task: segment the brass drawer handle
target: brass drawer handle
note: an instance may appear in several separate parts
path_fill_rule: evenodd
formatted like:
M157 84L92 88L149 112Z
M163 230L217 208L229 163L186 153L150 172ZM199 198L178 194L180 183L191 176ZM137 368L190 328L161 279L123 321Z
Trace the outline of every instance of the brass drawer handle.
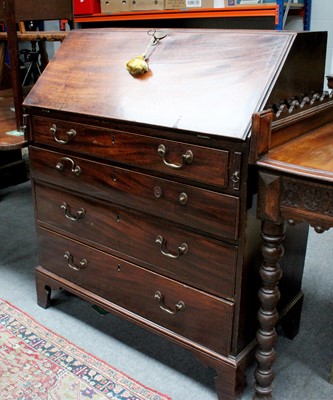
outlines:
M188 251L188 246L186 243L182 243L182 244L178 246L177 252L176 254L169 252L165 250L164 249L166 245L166 242L164 238L160 235L159 234L156 238L155 243L159 245L160 246L160 250L162 254L168 257L175 259L179 258L182 255L187 253Z
M185 304L183 301L179 301L175 306L174 309L168 308L170 307L165 306L164 301L164 297L160 291L156 291L153 298L158 300L160 309L164 311L169 314L174 315L178 312L183 311L185 308Z
M73 221L77 221L85 216L85 212L84 208L79 208L76 213L76 215L71 214L70 206L65 202L63 202L60 207L64 212L65 217L70 220Z
M179 169L183 168L186 164L190 164L192 163L194 158L193 154L191 150L187 150L181 157L181 163L177 164L167 162L165 158L167 151L165 145L161 144L160 144L157 151L158 155L162 158L164 164L169 167L173 169Z
M71 172L78 176L81 174L81 168L77 165L76 164L74 160L68 157L64 157L56 164L56 168L58 171L62 171L64 168L64 161L68 161L71 165Z
M66 132L67 139L65 140L64 140L57 138L56 134L57 132L57 126L54 124L51 125L50 131L54 138L57 143L62 144L68 144L76 135L77 134L75 130L74 129L70 129L70 130Z
M76 271L79 271L87 267L88 262L85 258L80 261L78 266L74 264L73 257L70 253L71 252L66 251L64 255L64 257L67 261L67 266Z

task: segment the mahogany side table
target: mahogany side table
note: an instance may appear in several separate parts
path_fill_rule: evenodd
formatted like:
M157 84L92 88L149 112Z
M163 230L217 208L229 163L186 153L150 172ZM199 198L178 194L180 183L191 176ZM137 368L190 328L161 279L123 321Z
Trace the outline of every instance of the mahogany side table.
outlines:
M262 261L259 273L262 281L262 285L259 291L260 308L258 313L259 327L257 334L258 347L256 351L257 367L255 373L255 390L254 399L272 399L274 374L272 366L276 358L274 347L277 337L275 326L279 318L276 308L280 297L279 284L282 275L280 263L284 253L283 243L286 223L293 225L306 220L319 234L333 227L333 105L332 92L328 95L329 100L321 105L314 113L310 113L305 123L296 124L294 137L289 140L285 139L285 131L276 128L275 132L266 128L269 133L269 149L257 159L258 175L258 199L257 214L262 222L261 232L262 240ZM267 113L264 118L269 119Z

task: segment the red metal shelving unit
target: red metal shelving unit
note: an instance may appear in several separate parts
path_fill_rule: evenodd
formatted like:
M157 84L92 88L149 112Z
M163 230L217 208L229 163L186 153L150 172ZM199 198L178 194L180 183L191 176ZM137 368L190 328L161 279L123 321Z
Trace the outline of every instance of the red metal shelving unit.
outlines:
M139 20L174 19L178 19L213 18L248 17L274 17L277 25L279 16L277 4L274 3L270 4L265 4L249 6L237 6L221 8L208 8L206 9L200 8L181 10L169 10L147 11L134 11L111 14L76 15L75 18L75 23L99 22Z

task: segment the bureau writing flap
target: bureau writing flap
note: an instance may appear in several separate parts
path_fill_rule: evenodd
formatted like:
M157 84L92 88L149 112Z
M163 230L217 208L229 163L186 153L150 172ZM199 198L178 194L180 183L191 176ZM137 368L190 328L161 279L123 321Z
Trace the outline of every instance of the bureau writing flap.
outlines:
M151 38L147 29L110 29L72 30L56 53L24 102L25 107L38 107L108 119L132 122L204 134L224 136L244 140L249 134L252 114L263 109L268 101L280 101L276 96L295 96L309 90L322 90L325 59L326 37L324 33L306 33L309 40L304 39L299 49L294 47L300 34L290 32L223 30L164 29L168 35L155 46L148 60L149 70L140 76L131 76L124 64L132 58L143 53ZM293 63L301 63L303 70L300 79L289 77L292 82L282 92L273 88L280 75L297 74L297 67ZM307 68L311 68L311 81L305 80ZM316 53L316 63L306 64ZM319 40L324 43L319 50L315 43ZM298 55L288 62L289 54ZM281 79L279 84L286 86L286 80ZM310 40L315 34L317 40Z

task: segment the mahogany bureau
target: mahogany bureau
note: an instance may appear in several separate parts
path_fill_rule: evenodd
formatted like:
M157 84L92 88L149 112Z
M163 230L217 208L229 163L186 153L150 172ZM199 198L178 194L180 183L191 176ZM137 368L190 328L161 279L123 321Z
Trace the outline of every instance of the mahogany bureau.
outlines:
M320 92L325 61L326 33L308 33L205 30L168 30L164 33L139 29L73 30L71 31L24 102L30 146L30 161L35 205L39 260L36 275L38 304L45 308L50 305L52 289L62 288L152 331L192 351L202 361L217 371L216 386L219 399L234 399L244 386L244 370L255 346L257 295L260 281L257 274L260 243L260 224L256 217L256 176L255 159L263 145L260 138L251 141L251 132L257 128L259 112L295 95ZM297 244L289 238L293 270L284 269L285 295L280 303L291 336L297 332L297 320L302 302L300 286L308 230L300 226ZM149 42L149 70L141 75L132 75L124 65L131 59L144 52Z

